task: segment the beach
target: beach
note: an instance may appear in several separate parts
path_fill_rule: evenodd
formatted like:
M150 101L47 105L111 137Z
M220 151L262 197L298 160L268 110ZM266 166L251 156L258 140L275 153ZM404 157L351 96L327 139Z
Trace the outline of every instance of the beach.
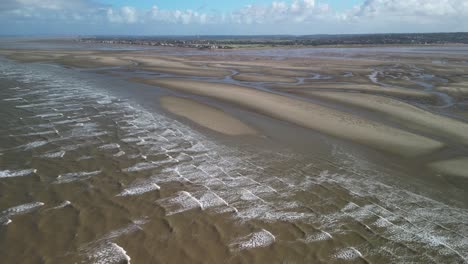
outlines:
M76 43L70 40L57 42L55 49L34 48L35 43L23 43L22 49L0 44L0 254L6 263L359 263L465 263L468 256L468 196L467 192L468 122L468 55L461 47L441 46L443 52L435 53L428 47L352 48L299 48L237 49L218 51L187 48L140 48L100 44L99 49L91 43Z

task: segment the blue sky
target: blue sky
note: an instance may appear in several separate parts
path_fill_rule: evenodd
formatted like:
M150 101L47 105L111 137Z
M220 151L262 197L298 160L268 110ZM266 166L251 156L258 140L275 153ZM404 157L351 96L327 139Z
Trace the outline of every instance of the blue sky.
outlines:
M453 32L468 31L468 0L238 0L232 1L218 0L57 0L0 0L0 35L105 35L109 34L132 35L210 35L289 34L294 35L327 34L425 32Z

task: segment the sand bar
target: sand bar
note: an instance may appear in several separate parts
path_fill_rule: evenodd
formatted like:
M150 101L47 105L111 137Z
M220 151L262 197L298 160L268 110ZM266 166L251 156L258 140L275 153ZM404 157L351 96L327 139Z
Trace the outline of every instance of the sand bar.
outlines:
M388 97L373 95L359 93L329 92L316 91L314 92L310 92L309 95L322 99L330 100L336 102L350 105L382 113L387 115L393 119L400 121L404 125L411 128L419 128L430 133L436 133L440 136L447 137L458 140L468 145L468 124L448 117L437 115L406 103Z
M291 93L307 95L311 91L307 89L321 89L338 90L355 91L378 94L383 94L393 96L406 98L407 97L419 99L432 100L436 100L436 97L432 94L417 90L406 89L402 88L394 87L390 88L373 85L354 84L348 83L307 83L309 84L293 85L276 85L272 87L279 89L286 90Z
M435 89L437 90L451 95L458 96L468 96L468 86L463 86L459 85L461 86L457 86L439 87Z
M292 83L297 82L297 80L293 78L284 77L258 74L238 74L234 76L233 75L233 79L240 81L249 82L265 82L284 83Z
M429 164L429 167L444 174L448 174L448 175L464 177L468 178L468 157L463 157L459 158L440 161Z
M160 57L150 56L152 57L122 57L125 59L130 59L138 64L138 67L147 70L160 72L170 74L205 77L223 77L227 75L231 74L231 72L227 70L200 66L194 65L190 65L189 63L185 63L178 60L171 59Z
M238 119L217 108L188 99L179 97L169 96L165 96L160 98L161 107L174 114L188 119L206 128L228 135L236 136L239 135L251 135L256 133L255 130Z
M213 98L236 104L278 119L283 120L330 135L359 143L388 152L405 156L415 156L430 153L442 147L443 143L399 129L391 127L350 114L312 103L241 86L217 83L169 78L159 79L132 79L137 81L158 86Z

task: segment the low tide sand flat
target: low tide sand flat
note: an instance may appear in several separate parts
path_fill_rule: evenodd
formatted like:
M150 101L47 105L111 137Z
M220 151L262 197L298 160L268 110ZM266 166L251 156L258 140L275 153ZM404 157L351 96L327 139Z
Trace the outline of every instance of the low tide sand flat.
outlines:
M230 74L230 72L226 70L217 68L213 68L201 67L193 65L179 61L166 58L162 57L121 57L124 59L132 60L138 64L138 67L148 70L151 70L164 73L180 75L196 76L213 77L222 77Z
M238 74L231 77L234 79L239 81L250 82L258 82L279 83L293 83L298 81L294 78L290 78L278 76L265 75L259 74Z
M160 97L161 106L171 113L184 117L198 124L199 125L218 132L228 135L247 135L256 134L255 130L238 119L217 108L192 100L179 97L169 96Z
M436 97L432 94L423 91L407 89L395 87L389 88L372 85L355 84L347 83L316 83L312 84L289 85L275 85L272 87L292 93L297 94L302 94L306 95L309 93L309 89L332 90L338 90L352 91L363 92L373 94L381 94L398 97L407 98L421 99L426 100L435 101Z
M384 114L393 119L400 121L400 124L412 128L418 128L429 133L433 133L441 137L448 137L466 145L468 144L468 124L448 117L434 114L411 105L407 103L383 96L365 94L351 93L310 91L308 95L319 98L366 109Z
M311 74L306 70L299 70L279 68L261 67L260 66L254 67L244 66L234 65L230 65L231 69L232 68L238 69L241 73L263 73L267 75L276 76L287 77L291 78L298 77L307 77ZM242 68L244 67L249 67L247 68Z
M430 167L441 173L450 175L468 178L468 157L459 157L461 158L457 158L448 160L444 160L431 163L429 166Z
M388 151L400 155L411 156L427 154L441 148L443 143L418 135L361 118L356 116L319 105L270 93L235 85L197 81L192 81L170 78L160 78L151 80L137 79L133 80L163 87L214 98L246 107L264 114L319 131L323 133L361 143L384 151Z
M97 45L72 42L75 47L93 47L82 50L71 48L52 50L0 50L1 55L17 55L0 61L0 252L2 263L379 263L465 263L468 258L467 165L466 129L467 105L464 95L437 89L445 87L463 87L468 78L464 60L468 62L468 54L444 46L445 54L432 51L419 54L403 47L390 47L372 51L367 48L341 49L302 48L243 50L209 50L131 46ZM452 104L439 104L444 95ZM249 77L243 81L236 80L236 75Z
M452 95L459 96L467 97L468 95L468 84L465 84L461 85L455 85L438 87L435 89L441 92L445 92Z

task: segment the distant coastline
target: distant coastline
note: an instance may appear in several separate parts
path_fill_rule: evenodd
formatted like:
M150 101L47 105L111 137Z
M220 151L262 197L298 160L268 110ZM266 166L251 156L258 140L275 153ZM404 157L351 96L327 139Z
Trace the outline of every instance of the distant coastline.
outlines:
M228 49L251 48L293 47L350 47L377 46L410 45L464 45L468 44L468 33L464 32L457 33L420 33L376 34L342 35L321 35L287 36L282 35L272 36L91 36L78 38L78 42L93 43L150 46L173 47L205 49Z

